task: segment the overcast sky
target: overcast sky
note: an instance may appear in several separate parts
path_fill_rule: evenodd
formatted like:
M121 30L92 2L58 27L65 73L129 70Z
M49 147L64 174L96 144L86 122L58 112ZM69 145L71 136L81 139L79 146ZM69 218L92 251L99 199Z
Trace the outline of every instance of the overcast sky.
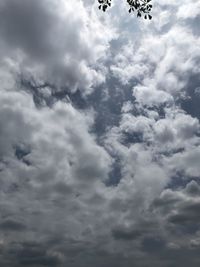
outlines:
M113 1L113 7L105 13L99 12L97 0L0 0L0 266L5 267L175 267L200 266L200 99L200 2L196 0L153 0L153 20L149 21L128 14L126 1L118 0Z

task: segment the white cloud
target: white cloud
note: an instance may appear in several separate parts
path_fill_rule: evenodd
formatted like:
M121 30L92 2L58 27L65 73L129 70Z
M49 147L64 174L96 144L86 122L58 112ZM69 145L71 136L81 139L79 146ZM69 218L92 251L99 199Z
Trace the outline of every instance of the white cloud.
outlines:
M137 85L139 86L134 87L133 91L133 95L135 96L137 102L143 105L152 106L158 106L161 104L172 104L173 102L173 98L170 94L165 92L161 90L157 90L154 88L152 88L147 86L143 86Z
M193 1L190 3L185 3L182 5L180 7L178 11L177 16L179 18L185 19L187 18L191 19L192 17L192 19L198 16L199 16L200 12L200 3L197 1Z
M179 2L173 3L171 1L165 2L165 1L154 4L157 13L155 15L151 23L141 22L141 37L136 36L124 44L119 52L115 57L111 69L115 77L116 77L124 84L133 84L134 81L140 81L135 90L137 92L136 96L141 100L144 105L152 103L161 104L166 101L172 101L174 97L180 96L183 90L187 89L189 79L190 75L199 73L198 63L199 59L199 37L192 34L192 25L183 24L183 18L179 18L182 11L185 8L189 12L191 4L194 10L193 15L197 16L198 12L198 8L195 8L198 3L194 1L188 5L188 3ZM190 19L194 18L190 15ZM176 13L178 18L176 19Z
M199 176L200 166L199 168L200 151L198 143L196 146L192 146L190 147L185 151L184 152L175 154L175 155L168 160L166 160L166 162L169 166L170 167L176 171L182 171L186 176L193 177L197 177Z

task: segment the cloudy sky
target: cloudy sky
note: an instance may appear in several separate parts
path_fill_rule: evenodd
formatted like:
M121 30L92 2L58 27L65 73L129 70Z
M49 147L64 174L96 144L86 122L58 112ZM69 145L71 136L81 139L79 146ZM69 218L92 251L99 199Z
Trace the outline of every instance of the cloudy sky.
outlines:
M200 2L196 0L153 0L153 21L147 21L128 14L126 1L118 0L113 1L113 7L104 13L98 10L98 0L0 0L0 266L7 267L139 267L173 267L200 266L200 122Z

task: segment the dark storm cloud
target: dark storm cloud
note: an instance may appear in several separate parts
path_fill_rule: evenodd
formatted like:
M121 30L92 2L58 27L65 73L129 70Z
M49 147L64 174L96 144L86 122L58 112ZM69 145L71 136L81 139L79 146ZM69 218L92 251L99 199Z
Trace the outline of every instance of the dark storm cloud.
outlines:
M136 239L142 235L143 234L142 232L138 230L134 230L120 229L114 229L112 232L113 237L117 240L121 240L128 241Z
M26 230L26 226L24 224L14 220L8 219L9 220L4 220L4 221L0 223L0 227L1 231L24 231Z
M143 239L142 244L142 249L147 252L150 253L157 253L159 254L161 250L163 250L165 247L165 241L160 238L152 237L147 237Z
M6 266L29 266L59 266L60 262L59 257L55 256L49 254L47 250L48 248L45 244L30 242L26 242L22 243L11 243L9 248L4 251L4 260L0 260L0 262Z

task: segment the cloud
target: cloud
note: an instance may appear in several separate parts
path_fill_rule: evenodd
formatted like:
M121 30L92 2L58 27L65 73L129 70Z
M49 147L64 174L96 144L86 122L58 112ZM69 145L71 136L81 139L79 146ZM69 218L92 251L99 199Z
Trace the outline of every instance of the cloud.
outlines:
M170 160L169 158L169 166L170 166L178 171L183 171L185 174L186 175L193 177L198 177L199 173L199 165L198 165L200 154L199 147L198 143L197 146L195 146L189 147L191 148L187 150L182 153L178 153L174 155Z
M169 94L165 92L160 90L156 90L152 88L145 86L147 87L138 86L133 89L133 94L135 97L137 102L141 103L142 105L153 106L161 105L166 103L168 104L173 103L173 97Z
M34 76L37 82L44 81L54 85L61 91L63 87L67 87L69 91L76 91L78 88L88 93L92 90L92 87L104 81L103 73L96 63L98 59L104 55L107 49L109 41L113 36L112 31L102 25L95 14L89 16L87 11L82 1L73 1L66 3L66 1L60 0L56 2L51 0L39 1L16 1L10 0L8 1L2 1L0 6L1 22L0 33L2 41L1 58L11 58L17 61L19 65L19 70L25 75ZM102 35L102 31L106 31L106 35Z
M191 33L193 26L189 27L183 24L183 19L178 17L175 22L176 13L180 14L184 7L188 11L190 10L190 6L183 2L174 4L175 3L161 2L155 4L155 9L159 13L150 24L142 23L142 30L140 39L137 38L123 44L120 54L116 54L111 69L114 75L119 78L122 83L128 84L133 80L139 81L138 85L134 87L134 93L139 100L144 104L151 105L152 101L156 104L161 104L166 101L172 101L174 96L180 95L185 88L187 88L189 76L199 72L198 64L196 64L199 60L198 52L199 48L199 38ZM194 1L190 4L198 15L198 9L194 7L198 4Z
M42 1L3 0L0 4L0 85L0 177L1 181L0 196L0 262L2 266L66 266L129 267L134 262L136 267L151 266L199 266L199 246L200 242L199 219L199 120L198 113L193 114L191 104L185 108L184 103L198 97L198 81L199 67L199 36L194 22L199 19L198 5L196 1L154 1L153 21L139 20L127 15L126 7L122 1L116 0L113 4L113 8L105 14L101 14L95 1L58 1L48 0Z
M0 225L0 229L3 231L24 231L26 228L26 226L19 222L12 220L7 220L3 221Z
M191 3L187 5L188 4L183 4L178 11L177 17L180 18L184 19L188 18L192 19L198 16L199 16L200 10L200 6L198 2L192 1Z
M196 231L198 236L199 226L198 210L199 208L199 185L194 181L192 181L187 184L186 188L175 191L168 189L162 193L160 197L153 203L154 207L156 207L157 212L161 212L167 219L165 223L169 225L167 225L168 231L174 234L174 237L180 233L184 233L189 236L186 237L190 239L190 235L196 233ZM188 240L185 240L185 244L189 246Z

